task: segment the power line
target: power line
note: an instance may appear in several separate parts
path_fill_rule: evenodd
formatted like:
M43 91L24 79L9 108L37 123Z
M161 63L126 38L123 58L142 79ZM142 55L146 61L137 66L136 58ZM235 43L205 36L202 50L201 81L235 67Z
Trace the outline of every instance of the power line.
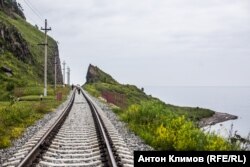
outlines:
M43 21L42 17L40 13L34 6L35 5L33 5L27 0L23 0L25 3L32 11L41 21Z
M26 0L23 0L24 2L31 10L41 21L42 23L43 21L42 17L37 13L39 12L35 12L37 11L31 6L33 5L29 4Z
M42 15L36 7L28 0L23 0L24 2L31 10L41 21L42 24L43 22ZM48 46L47 48L46 51L47 49L50 53L54 54L54 50L50 47L48 45L48 42L46 45ZM33 21L35 20L29 17L34 23L38 23L35 21ZM53 47L53 49L54 49L56 48Z
M41 18L45 18L41 16L43 16L39 10L35 7L36 6L32 4L29 0L24 0L30 4L31 7L32 5L32 7L37 13Z

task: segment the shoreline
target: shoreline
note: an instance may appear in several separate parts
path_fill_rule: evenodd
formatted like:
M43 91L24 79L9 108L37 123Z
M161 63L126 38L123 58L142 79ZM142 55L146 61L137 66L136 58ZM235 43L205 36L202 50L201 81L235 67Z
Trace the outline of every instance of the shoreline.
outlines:
M223 122L230 120L233 120L238 119L238 116L232 115L227 113L215 112L213 115L213 116L207 118L203 118L198 122L198 126L201 128L207 126L215 125L215 124Z

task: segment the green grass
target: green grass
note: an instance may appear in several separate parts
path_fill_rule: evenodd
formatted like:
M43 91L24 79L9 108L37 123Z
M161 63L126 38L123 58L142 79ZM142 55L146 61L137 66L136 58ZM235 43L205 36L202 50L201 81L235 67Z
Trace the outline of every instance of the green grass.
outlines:
M182 114L177 112L173 112L172 108L169 108L163 103L158 100L149 100L142 102L139 104L131 105L128 109L124 111L120 111L116 110L116 112L122 120L128 123L129 128L146 141L145 142L153 147L157 150L172 150L179 151L194 150L198 151L205 150L213 151L217 150L236 150L240 149L239 145L228 142L230 141L211 133L204 133L201 129L197 127L195 123Z
M28 58L33 62L19 60L10 50L5 50L0 52L0 67L5 66L12 69L14 75L10 76L6 75L3 71L0 70L0 101L9 99L9 95L14 93L5 89L9 84L13 84L15 88L16 87L40 87L43 82L44 68L43 70L44 58L44 47L36 44L44 43L44 34L39 30L18 16L12 17L7 16L7 15L0 11L0 24L3 24L9 28L14 27L26 42L29 50L31 54L31 58ZM54 81L54 76L52 68L54 68L54 58L53 60L56 44L57 46L56 42L52 38L48 37L48 41L50 49L48 49L48 77L47 79L49 84L52 84ZM0 36L0 44L7 44ZM38 93L43 95L43 90Z
M96 78L96 82L87 83L82 87L95 97L101 97L103 92L116 93L125 96L126 106L123 105L113 108L113 110L121 120L127 123L128 127L148 144L157 150L173 150L177 151L182 150L194 150L198 151L203 150L241 150L239 142L231 142L230 139L225 139L212 133L205 133L199 128L197 124L200 119L212 116L214 111L197 107L184 107L166 104L158 99L145 94L142 89L140 89L132 85L122 85L117 82L113 83L105 80L105 82ZM101 73L102 78L106 78L105 73Z
M164 104L166 103L162 104L170 111L176 113L180 115L183 115L190 120L197 122L198 121L203 118L211 117L214 113L215 112L209 109L202 108L196 107L184 107L176 106L169 104Z
M47 100L45 101L49 100L52 100L56 97L52 96L48 96L44 97L42 95L42 97L34 95L30 95L32 96L24 96L20 97L19 101L41 101L42 98L42 101Z
M17 138L23 133L25 129L35 123L38 119L42 118L44 114L51 112L53 112L57 106L63 102L66 98L69 92L69 88L67 87L63 88L59 87L56 92L61 92L63 95L63 101L58 101L55 99L55 95L46 97L44 100L40 101L40 97L36 96L37 95L32 95L21 97L22 101L8 102L0 102L0 148L5 148L10 146L12 140Z
M33 26L17 15L10 17L1 11L0 12L0 26L7 27L7 29L13 31L16 36L26 43L31 55L22 60L20 60L14 51L8 49L9 42L8 44L0 35L0 67L4 66L11 69L13 71L13 75L9 76L0 69L0 148L4 148L10 146L12 140L19 137L27 127L33 124L37 120L43 117L43 115L54 110L62 101L56 101L55 97L58 92L63 93L63 99L64 101L69 92L69 88L58 87L55 91L52 85L48 87L48 97L44 97L42 101L40 101L40 97L43 93L44 57L44 47L36 44L44 43L44 33ZM48 43L49 47L48 52L48 84L53 84L54 80L53 73L55 48L57 45L55 41L50 37L48 37Z
M125 96L125 99L124 99L127 105L128 106L135 103L140 103L140 101L149 99L150 97L148 96L143 92L135 86L131 85L112 84L108 83L103 83L99 82L97 83L89 84L85 84L84 87L88 92L94 96L98 97L101 96L102 92L114 92ZM121 105L120 107L122 107Z
M135 86L131 85L113 84L105 83L97 82L99 83L86 84L84 85L84 89L85 89L91 94L96 97L100 97L102 93L107 91L110 92L115 92L121 94L125 96L126 106L118 106L120 107L124 110L125 110L130 106L136 104L141 104L142 101L148 101L155 100L162 104L163 108L167 108L170 111L176 113L180 115L184 115L189 119L193 121L198 121L202 118L209 117L213 115L214 111L197 107L185 107L175 106L170 104L166 104L162 102L158 99L151 96L146 95L143 91Z
M8 76L4 73L1 70L0 75L0 82L1 80L0 87L0 100L7 100L10 93L14 93L10 90L7 89L8 85L14 85L14 87L21 87L32 84L36 81L40 81L37 76L33 73L33 67L29 66L27 66L27 64L21 62L14 56L9 52L8 52L3 55L0 56L0 67L3 66L7 66L7 67L12 69L13 71L13 76ZM32 77L32 81L31 79Z
M42 117L42 113L36 113L35 108L35 103L30 104L30 102L19 102L13 105L7 105L3 107L3 104L1 104L0 115L0 148L4 148L9 146L11 145L11 141L21 135L25 128L31 125L38 119Z

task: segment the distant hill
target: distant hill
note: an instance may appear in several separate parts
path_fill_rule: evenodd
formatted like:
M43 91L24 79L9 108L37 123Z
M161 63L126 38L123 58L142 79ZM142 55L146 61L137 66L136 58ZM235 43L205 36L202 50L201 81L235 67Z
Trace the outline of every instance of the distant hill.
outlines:
M96 66L94 66L90 64L88 68L88 73L87 71L86 79L87 83L101 82L106 83L112 83L110 84L115 83L113 84L118 83L118 82L111 77L111 76L100 69Z
M142 90L133 85L126 84L126 85L121 84L115 80L112 76L103 71L96 66L94 66L90 64L87 73L86 78L86 82L84 86L91 94L98 97L100 96L104 96L109 97L113 104L115 104L121 107L124 107L130 105L128 104L138 103L143 100L145 100L149 98L149 96L145 94ZM110 98L115 97L112 99Z
M203 129L200 129L201 122L206 121L208 122L202 125L210 125L211 120L215 121L216 115L220 115L216 112L211 110L198 107L185 107L168 104L145 93L143 88L140 89L135 86L121 84L116 81L108 74L97 67L90 65L87 74L87 82L83 85L84 89L92 95L107 103L120 120L126 122L126 126L137 135L142 138L145 142L157 150L186 151L190 150L193 151L199 151L204 150L208 151L235 150L241 149L240 148L237 142L231 142L228 140L218 136L213 133L205 133ZM217 122L226 121L229 114L224 114L227 115Z
M26 21L24 16L20 5L13 0L6 1L0 0L0 100L7 100L12 90L16 87L39 86L43 86L44 68L44 46L38 44L44 43L44 33L40 31L37 27L32 25ZM54 84L54 59L57 58L57 82L62 84L62 75L58 47L56 41L50 37L48 37L48 84Z
M136 104L140 104L145 101L156 101L162 104L167 109L181 115L185 115L192 120L197 121L203 118L209 117L213 115L214 111L208 109L204 109L197 107L182 107L169 104L166 104L159 99L146 94L144 91L144 88L139 88L134 85L125 84L121 84L114 79L108 74L103 71L97 67L90 64L87 72L86 79L87 80L83 87L92 95L97 97L101 97L107 100L107 102L111 103L119 107L123 110L125 110L132 105Z

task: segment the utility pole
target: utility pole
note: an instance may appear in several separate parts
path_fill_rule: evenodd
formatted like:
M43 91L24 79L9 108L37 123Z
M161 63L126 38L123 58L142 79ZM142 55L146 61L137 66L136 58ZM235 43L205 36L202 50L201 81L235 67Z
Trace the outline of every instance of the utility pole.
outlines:
M68 85L70 85L70 69L71 68L67 67L67 78L68 76L67 81Z
M45 50L45 60L44 64L45 62L44 69L44 96L47 96L47 45L48 47L47 38L47 32L51 30L51 28L48 28L47 25L47 19L45 19L45 28L42 28L40 29L45 31L45 44L44 42Z
M63 84L65 84L65 66L66 64L64 60L62 64L63 64Z
M54 88L56 91L57 79L57 58L55 53L55 63L54 61L55 67L54 66L55 70L55 80L54 78L55 82L54 84L56 84L54 86L56 87Z

